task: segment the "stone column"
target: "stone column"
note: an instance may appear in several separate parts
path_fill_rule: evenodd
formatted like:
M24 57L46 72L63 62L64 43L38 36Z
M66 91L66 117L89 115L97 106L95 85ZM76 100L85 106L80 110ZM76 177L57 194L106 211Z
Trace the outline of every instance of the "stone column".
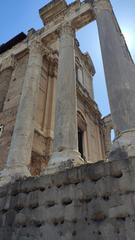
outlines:
M67 167L70 167L74 165L78 165L80 162L80 155L78 151L78 146L77 123L77 102L76 89L75 66L75 59L74 36L74 31L70 24L66 24L60 29L59 50L58 73L58 78L56 84L56 102L55 121L54 144L54 152L48 166L47 173L48 171L53 172L58 171Z
M108 92L111 110L113 124L117 137L114 142L110 155L110 159L117 159L126 158L131 156L135 156L135 75L133 62L131 58L127 47L120 29L111 6L109 0L94 0L93 5L96 17L102 54L105 74Z
M33 41L29 48L29 58L27 67L24 79L23 87L17 114L16 119L15 125L8 156L6 168L1 175L2 181L7 182L13 178L15 179L19 177L30 176L30 173L28 168L30 163L33 139L35 123L35 115L37 100L39 85L40 78L41 74L42 60L42 50L41 45L38 41Z

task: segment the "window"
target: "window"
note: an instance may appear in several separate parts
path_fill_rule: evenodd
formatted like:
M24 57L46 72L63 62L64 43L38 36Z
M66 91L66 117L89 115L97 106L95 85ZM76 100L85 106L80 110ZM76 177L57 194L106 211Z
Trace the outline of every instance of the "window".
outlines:
M86 134L87 130L87 125L85 120L82 114L78 111L77 115L78 127L78 150L80 153L82 158L85 160L87 156L86 150L87 146Z
M82 158L84 157L83 144L83 133L84 133L82 129L78 127L78 149L80 153Z
M79 81L78 74L78 66L76 64L76 81Z
M83 85L84 85L83 78L83 71L81 66L78 66L76 63L76 81L78 81Z

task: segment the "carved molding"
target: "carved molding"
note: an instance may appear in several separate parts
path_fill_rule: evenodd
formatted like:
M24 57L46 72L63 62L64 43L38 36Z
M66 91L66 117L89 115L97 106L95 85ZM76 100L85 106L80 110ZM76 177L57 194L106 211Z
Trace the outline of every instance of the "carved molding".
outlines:
M16 63L15 58L15 56L13 55L11 55L7 57L2 59L2 61L0 63L0 71L2 71L8 68L14 68L15 66L15 61Z
M94 0L93 3L93 7L95 11L96 14L100 14L101 12L105 10L112 11L112 7L109 0Z

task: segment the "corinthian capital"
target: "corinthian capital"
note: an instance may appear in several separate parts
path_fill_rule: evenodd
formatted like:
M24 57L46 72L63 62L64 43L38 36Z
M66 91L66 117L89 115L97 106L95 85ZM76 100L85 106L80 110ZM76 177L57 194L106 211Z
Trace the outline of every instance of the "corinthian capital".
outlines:
M44 46L43 42L38 38L34 39L34 40L29 42L29 46L30 54L33 55L37 54L37 53L42 55L43 56L47 55L45 56L47 56L51 54L51 50Z
M11 68L13 69L15 66L15 61L16 63L15 58L15 56L13 55L11 55L3 59L2 60L0 63L0 71L3 71L4 69Z
M68 34L74 37L75 33L75 30L70 23L66 22L68 23L63 24L59 29L59 33L60 35L67 34Z
M31 55L33 53L37 53L37 52L41 54L44 52L43 49L43 44L41 40L37 38L29 42L29 48Z
M98 14L103 11L105 10L112 11L112 7L110 1L108 0L94 0L93 2L93 6L96 14L97 12Z

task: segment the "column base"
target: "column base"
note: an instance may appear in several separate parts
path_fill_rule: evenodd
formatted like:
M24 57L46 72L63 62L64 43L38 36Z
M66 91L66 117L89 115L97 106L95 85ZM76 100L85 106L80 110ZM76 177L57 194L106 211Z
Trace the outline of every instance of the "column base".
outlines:
M27 167L25 166L19 166L13 169L14 168L6 168L0 172L0 187L6 184L15 182L16 180L27 177L30 177L31 175Z
M48 164L47 168L43 171L43 175L52 174L63 171L66 169L71 169L71 168L79 166L85 163L83 159L81 157L80 153L76 151L72 150L64 150L60 152L54 152Z
M115 160L126 159L130 158L135 157L135 129L130 129L132 130L128 130L123 132L114 140L111 151L109 155L109 160L111 161Z

